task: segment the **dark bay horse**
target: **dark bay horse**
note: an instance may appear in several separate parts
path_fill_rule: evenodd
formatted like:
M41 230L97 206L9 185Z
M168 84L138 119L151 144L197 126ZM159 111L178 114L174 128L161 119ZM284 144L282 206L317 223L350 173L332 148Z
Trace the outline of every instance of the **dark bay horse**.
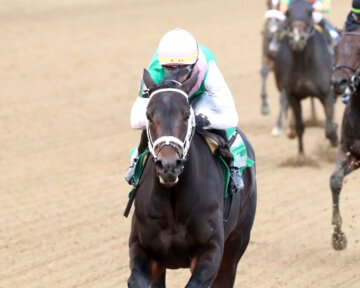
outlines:
M338 146L337 126L333 123L334 113L334 107L336 99L331 85L332 65L332 59L328 49L326 36L318 32L314 27L312 16L313 9L311 4L307 1L301 0L296 0L291 2L287 12L287 34L282 41L275 61L275 75L278 88L285 91L287 99L295 117L295 127L298 140L298 150L300 154L304 154L303 141L303 135L305 127L302 117L302 112L301 101L309 96L318 98L324 107L326 118L326 122L325 133L332 146Z
M333 208L332 223L334 226L334 232L332 238L332 244L335 250L341 250L346 248L347 241L345 235L341 229L342 221L339 209L339 198L345 176L349 174L360 167L360 30L343 33L338 43L335 48L336 56L336 64L332 79L335 89L340 94L348 94L350 99L346 106L344 113L342 122L341 141L338 153L335 169L330 178L330 185L332 192Z
M150 154L138 184L129 242L131 275L128 280L128 288L149 287L156 288L165 287L165 277L166 269L190 268L192 275L186 286L187 288L200 287L233 288L238 263L248 245L256 208L257 190L254 166L243 171L243 178L245 186L243 191L232 195L232 207L227 221L223 222L224 196L225 181L220 162L211 153L207 143L202 136L194 132L195 124L194 113L188 101L188 93L196 82L197 73L182 84L175 81L166 81L159 85L155 84L148 71L144 70L143 80L149 90L150 98L146 113L148 120L147 130ZM254 149L242 133L249 157L255 159Z

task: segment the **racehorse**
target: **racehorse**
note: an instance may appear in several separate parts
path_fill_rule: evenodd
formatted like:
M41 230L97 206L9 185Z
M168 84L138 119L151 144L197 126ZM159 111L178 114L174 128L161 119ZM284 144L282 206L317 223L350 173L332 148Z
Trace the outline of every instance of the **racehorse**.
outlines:
M341 229L342 221L339 209L339 198L343 183L344 177L360 167L360 75L360 59L359 55L360 47L360 30L352 32L346 32L342 34L338 43L335 47L336 57L336 64L332 78L335 89L339 94L347 94L350 98L346 106L343 116L341 138L341 144L339 148L335 169L330 178L330 185L332 192L333 208L332 223L334 226L334 232L332 238L332 244L334 249L341 250L346 248L347 240Z
M262 101L261 106L261 114L266 115L270 113L270 108L267 99L267 95L266 82L269 74L274 68L275 52L269 50L269 46L271 41L285 19L285 17L278 9L279 4L280 0L267 0L267 7L268 9L265 14L266 21L265 22L262 34L262 55L261 72L260 70L262 80L261 97Z
M243 178L245 187L242 191L229 196L232 201L227 221L223 221L224 203L229 200L224 199L225 180L219 159L211 154L208 144L201 135L194 132L195 126L194 113L188 101L188 93L197 81L197 73L183 83L165 80L157 86L148 71L144 70L143 81L149 89L150 98L146 113L148 119L147 130L150 152L136 189L135 208L132 220L131 234L129 239L131 275L128 280L128 287L149 287L156 288L165 287L165 279L166 269L190 268L192 275L186 286L187 288L200 287L233 288L238 263L248 245L256 208L257 190L254 166L243 171ZM254 150L244 134L241 134L250 158L255 159Z
M303 135L305 127L302 117L301 101L309 96L318 98L324 107L326 118L326 122L325 133L332 146L338 146L337 126L333 123L334 111L334 107L336 99L333 91L331 87L332 61L328 48L327 40L324 34L318 32L314 27L312 16L313 9L311 4L307 1L301 0L296 0L291 2L287 12L287 30L286 35L281 42L280 47L275 59L275 76L278 89L286 92L287 99L295 117L295 127L298 140L298 148L299 154L304 154L303 141Z

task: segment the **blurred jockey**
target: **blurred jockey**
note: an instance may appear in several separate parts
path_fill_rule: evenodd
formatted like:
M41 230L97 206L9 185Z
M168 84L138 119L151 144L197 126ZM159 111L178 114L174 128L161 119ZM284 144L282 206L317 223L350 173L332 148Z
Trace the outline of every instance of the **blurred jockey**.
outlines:
M194 110L196 125L198 128L209 129L213 132L223 137L227 142L227 138L225 129L237 127L238 121L238 116L233 98L231 92L224 79L222 74L217 66L217 62L212 52L207 48L197 43L194 37L187 31L177 28L166 33L161 39L158 47L153 56L148 70L155 83L160 84L165 75L182 82L189 78L194 73L198 73L198 79L195 85L189 93L189 101ZM148 88L142 79L138 97L133 105L131 113L131 128L143 130L140 143L137 150L132 156L131 166L125 178L131 185L135 184L133 179L134 169L138 155L144 152L147 146L147 136L145 132L147 120L146 111L149 100ZM229 193L240 191L243 187L243 182L238 168L233 160L229 160L230 175L231 181Z
M346 19L344 29L347 32L351 32L360 29L360 0L353 0L352 4L352 8Z
M313 11L312 16L314 23L319 25L323 30L328 40L331 54L333 54L333 47L340 37L339 33L336 30L329 21L322 17L324 13L329 13L331 8L331 0L309 0L313 7ZM280 44L280 39L281 32L286 28L284 24L283 29L279 29L279 31L273 38L271 42L269 47L270 51L277 52L279 48ZM291 0L280 0L279 9L285 15L291 2Z

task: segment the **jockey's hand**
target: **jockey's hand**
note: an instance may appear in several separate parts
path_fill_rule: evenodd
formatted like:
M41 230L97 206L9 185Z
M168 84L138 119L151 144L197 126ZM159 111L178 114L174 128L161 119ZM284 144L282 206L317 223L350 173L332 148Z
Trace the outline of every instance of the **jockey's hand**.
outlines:
M207 117L208 116L204 116L206 115L200 113L200 114L195 116L195 121L197 129L198 128L206 129L210 127L211 124Z

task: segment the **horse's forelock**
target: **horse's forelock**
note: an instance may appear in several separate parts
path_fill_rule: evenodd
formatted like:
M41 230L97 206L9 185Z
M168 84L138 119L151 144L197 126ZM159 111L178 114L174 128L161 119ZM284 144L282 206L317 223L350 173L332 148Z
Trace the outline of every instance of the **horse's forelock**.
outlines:
M287 21L296 21L294 20L303 21L307 23L307 24L311 24L312 22L312 13L308 13L313 11L313 7L312 6L308 1L302 0L294 0L296 1L292 1L288 9L288 17Z

